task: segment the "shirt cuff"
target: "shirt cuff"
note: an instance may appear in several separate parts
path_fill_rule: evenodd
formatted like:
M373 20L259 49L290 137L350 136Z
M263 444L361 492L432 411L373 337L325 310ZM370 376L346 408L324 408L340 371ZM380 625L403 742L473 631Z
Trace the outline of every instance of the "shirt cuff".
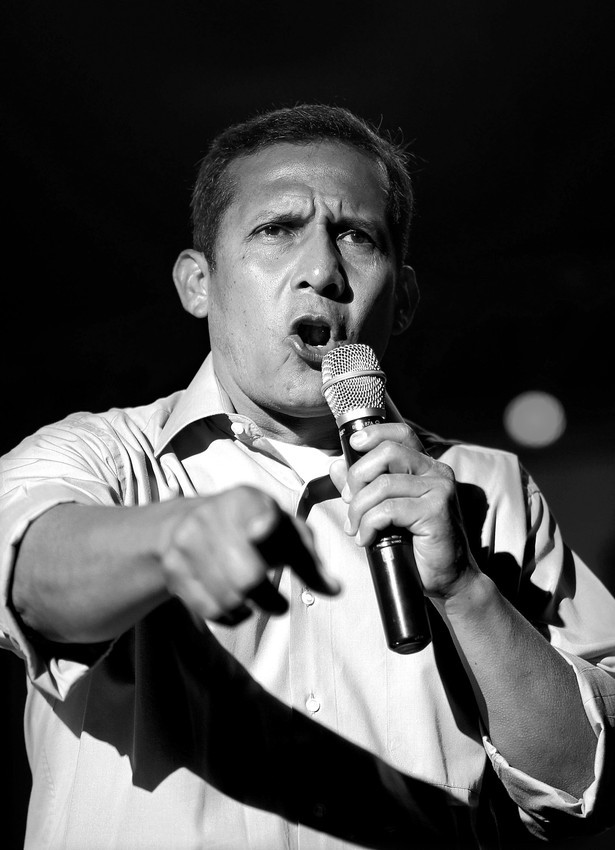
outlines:
M579 658L558 650L575 671L586 714L597 738L597 747L594 765L594 780L579 799L566 792L546 784L511 766L494 746L487 735L483 735L483 742L496 774L519 809L521 819L530 832L542 838L595 834L609 827L615 820L612 803L612 783L615 772L615 681L611 675Z
M53 644L31 633L20 619L12 606L11 592L15 563L20 544L29 526L44 513L59 504L72 503L101 505L101 500L87 496L79 489L48 482L39 482L28 487L18 500L10 500L3 508L0 550L3 554L0 563L0 648L10 649L24 660L28 677L35 687L54 698L64 700L73 685L89 671L93 665L109 651L111 643L100 644L90 648L76 647L75 658L58 656L63 649L70 657L70 645Z

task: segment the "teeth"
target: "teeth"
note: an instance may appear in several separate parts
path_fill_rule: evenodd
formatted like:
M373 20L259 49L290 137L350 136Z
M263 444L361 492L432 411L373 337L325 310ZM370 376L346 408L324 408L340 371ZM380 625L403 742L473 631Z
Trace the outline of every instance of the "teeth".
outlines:
M322 325L302 324L299 328L299 333L304 343L315 346L323 346L327 344L330 338L330 329L326 326Z

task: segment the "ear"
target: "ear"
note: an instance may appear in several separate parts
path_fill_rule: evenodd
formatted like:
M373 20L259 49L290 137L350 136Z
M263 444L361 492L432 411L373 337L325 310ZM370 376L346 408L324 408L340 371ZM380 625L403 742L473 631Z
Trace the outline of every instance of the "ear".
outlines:
M404 265L401 270L397 281L395 295L395 309L392 334L397 335L405 331L410 325L416 309L419 303L420 295L414 271L410 266Z
M208 292L211 275L209 265L202 253L192 249L187 249L181 252L173 267L173 279L184 309L189 313L197 318L205 318L208 313Z

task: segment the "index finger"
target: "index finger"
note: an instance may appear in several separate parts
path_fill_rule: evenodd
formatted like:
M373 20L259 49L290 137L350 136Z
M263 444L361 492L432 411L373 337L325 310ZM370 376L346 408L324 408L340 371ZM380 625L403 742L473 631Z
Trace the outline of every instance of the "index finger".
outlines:
M341 589L339 584L323 566L313 544L310 531L305 525L300 523L287 514L280 512L278 519L264 539L252 541L268 567L288 566L309 586L316 591L328 595L336 595Z

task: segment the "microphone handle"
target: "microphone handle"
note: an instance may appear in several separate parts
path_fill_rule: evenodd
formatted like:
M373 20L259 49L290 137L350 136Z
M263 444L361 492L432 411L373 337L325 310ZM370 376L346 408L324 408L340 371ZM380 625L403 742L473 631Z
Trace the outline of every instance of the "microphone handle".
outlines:
M407 531L391 525L378 533L375 542L365 549L366 551L388 647L401 654L410 654L421 650L431 642L431 634L423 590L414 555L412 537ZM350 446L349 439L352 434L371 424L378 424L384 420L377 417L366 417L349 421L340 426L340 439L345 460L350 466L362 456Z

